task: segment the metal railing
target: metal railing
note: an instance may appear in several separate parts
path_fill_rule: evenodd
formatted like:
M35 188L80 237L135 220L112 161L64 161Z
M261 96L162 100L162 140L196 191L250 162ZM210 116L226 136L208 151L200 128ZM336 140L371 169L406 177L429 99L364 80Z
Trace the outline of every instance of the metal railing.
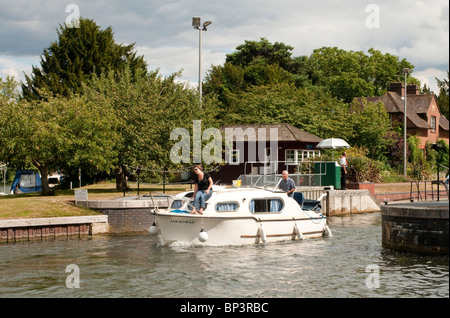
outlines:
M442 196L442 192L445 191L448 200L449 194L448 188L444 186L442 180L431 180L429 181L410 181L410 202L414 202L415 198L418 201L425 201L430 199L430 191L431 193L431 200L435 200L440 201ZM445 189L441 189L442 186Z
M273 161L269 162L251 161L247 161L244 165L244 173L237 178L241 181L242 186L254 186L265 187L269 186L276 187L281 177L281 172L286 169L289 173L289 177L295 181L295 185L304 187L321 186L322 177L327 174L326 161L301 161L297 162L287 161Z

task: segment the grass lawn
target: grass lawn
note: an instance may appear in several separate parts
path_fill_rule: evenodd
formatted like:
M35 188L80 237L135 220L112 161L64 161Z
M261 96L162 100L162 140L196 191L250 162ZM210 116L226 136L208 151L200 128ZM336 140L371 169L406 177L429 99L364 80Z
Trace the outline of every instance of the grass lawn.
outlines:
M39 193L34 193L14 195L0 196L0 219L27 218L59 217L72 216L94 215L98 212L84 208L74 206L74 190L56 190L54 195L48 196L43 196ZM91 200L102 200L119 198L123 196L123 192L116 191L115 187L115 183L107 182L100 183L84 187L82 189L88 189L88 198ZM163 185L156 185L151 188L140 186L140 196L151 192L156 193L163 193ZM172 185L166 185L166 193L178 193L190 188L190 186ZM126 196L137 196L137 186L131 185L131 191L126 192Z

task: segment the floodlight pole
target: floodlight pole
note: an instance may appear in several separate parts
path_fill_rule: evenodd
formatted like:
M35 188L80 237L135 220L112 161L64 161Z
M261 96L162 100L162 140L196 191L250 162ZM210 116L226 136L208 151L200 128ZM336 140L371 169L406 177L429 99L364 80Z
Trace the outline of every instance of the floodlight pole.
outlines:
M202 47L202 29L203 28L199 27L199 95L200 109L202 106L202 84L201 75L202 65L201 61Z
M407 76L411 69L407 68L405 68L401 70L403 71L405 77L404 78L404 124L403 122L404 132L404 144L403 155L404 153L403 160L403 174L406 179L407 173Z
M193 17L192 24L194 28L199 30L199 95L200 109L202 106L202 79L201 81L202 75L202 63L201 59L202 53L202 31L207 31L207 26L208 26L213 22L209 21L206 21L201 27L201 21L199 17Z

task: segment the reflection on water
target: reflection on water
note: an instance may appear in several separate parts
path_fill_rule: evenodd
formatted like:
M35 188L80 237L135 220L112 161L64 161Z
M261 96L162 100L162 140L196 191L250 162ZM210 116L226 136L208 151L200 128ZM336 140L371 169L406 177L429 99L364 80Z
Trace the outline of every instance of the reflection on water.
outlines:
M381 247L381 218L379 213L330 218L329 223L333 233L332 237L265 245L231 247L204 247L186 246L158 247L155 237L148 235L104 236L78 240L63 240L0 245L0 297L234 297L449 297L449 256L427 256L396 252ZM71 273L65 269L70 263L79 267L79 288L66 288L66 280ZM374 287L366 282L376 274L380 286ZM377 268L378 272L368 271L368 265Z

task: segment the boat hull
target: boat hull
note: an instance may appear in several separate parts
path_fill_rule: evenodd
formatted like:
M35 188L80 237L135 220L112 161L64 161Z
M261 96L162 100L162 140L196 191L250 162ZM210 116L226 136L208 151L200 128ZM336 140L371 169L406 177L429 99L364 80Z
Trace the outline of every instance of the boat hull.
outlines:
M327 230L326 219L322 217L313 218L309 217L271 217L245 216L247 215L229 217L192 215L189 214L181 215L169 212L165 213L160 212L156 214L156 221L158 228L158 233L159 243L164 246L169 245L175 242L182 244L207 245L215 246L228 245L243 245L276 242L323 236ZM202 243L199 239L199 234L202 229L207 233L207 240Z

